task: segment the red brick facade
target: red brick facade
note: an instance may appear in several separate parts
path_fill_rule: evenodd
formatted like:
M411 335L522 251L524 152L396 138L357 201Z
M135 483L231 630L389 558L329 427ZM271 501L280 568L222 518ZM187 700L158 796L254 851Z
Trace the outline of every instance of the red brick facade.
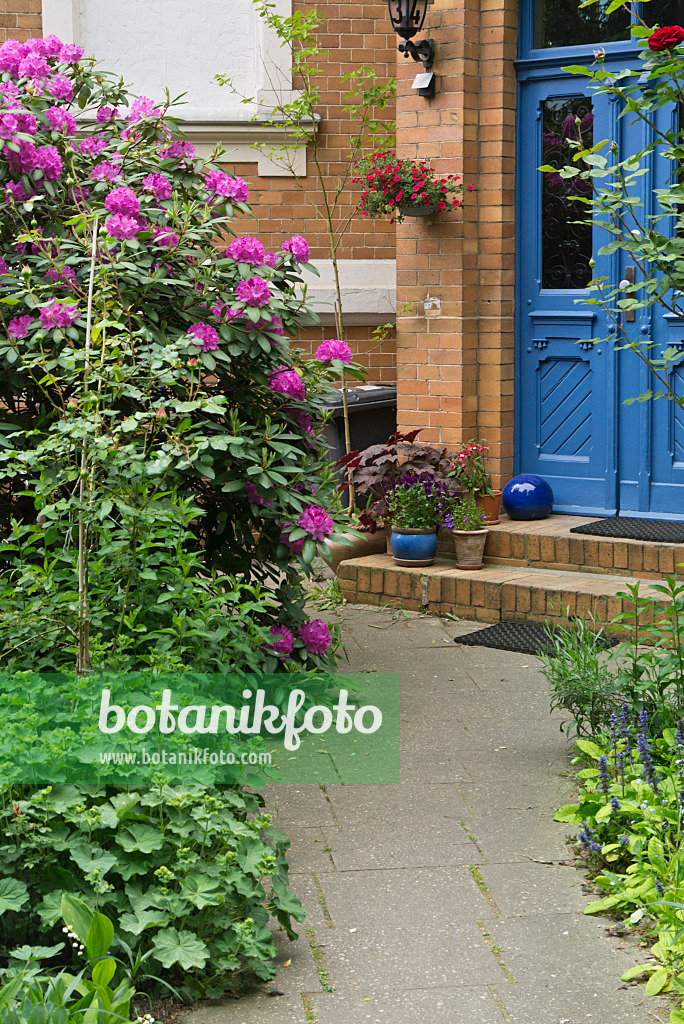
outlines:
M397 230L397 307L412 302L414 307L398 320L397 359L399 423L403 428L423 427L422 439L456 443L479 435L490 443L497 473L510 477L513 462L514 338L514 267L515 53L517 34L517 5L514 0L435 0L427 15L425 30L436 43L437 95L428 101L410 89L417 65L398 59L398 156L429 159L437 171L461 174L477 191L466 197L463 210L434 218L407 220Z

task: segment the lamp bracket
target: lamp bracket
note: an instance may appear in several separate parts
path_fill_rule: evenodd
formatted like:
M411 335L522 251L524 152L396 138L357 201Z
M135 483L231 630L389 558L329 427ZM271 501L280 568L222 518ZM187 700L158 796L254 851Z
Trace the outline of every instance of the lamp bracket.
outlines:
M435 45L433 39L430 38L422 40L416 45L412 40L406 40L399 44L398 48L403 54L405 58L411 56L414 61L422 63L425 71L427 72L431 70L434 62L435 54Z

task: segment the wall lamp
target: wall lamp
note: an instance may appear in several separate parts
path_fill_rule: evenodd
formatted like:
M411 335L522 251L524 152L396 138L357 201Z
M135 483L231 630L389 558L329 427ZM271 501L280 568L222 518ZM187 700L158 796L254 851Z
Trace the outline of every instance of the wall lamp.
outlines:
M435 45L432 39L425 39L416 44L412 41L412 37L422 29L426 14L429 0L387 0L390 19L394 31L404 40L397 49L407 57L411 56L414 61L422 63L425 74L419 74L414 82L413 87L418 89L418 94L422 96L435 96L435 77L432 71L435 54Z

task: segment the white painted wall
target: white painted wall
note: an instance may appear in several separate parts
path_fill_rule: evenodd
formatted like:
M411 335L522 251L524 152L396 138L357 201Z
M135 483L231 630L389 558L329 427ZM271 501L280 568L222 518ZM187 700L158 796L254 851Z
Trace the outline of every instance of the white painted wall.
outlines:
M241 97L256 97L259 104L272 105L275 97L291 100L291 54L255 12L252 0L43 0L43 34L56 34L63 40L84 46L87 54L101 59L107 69L120 73L134 93L160 100L167 85L173 97L185 92L184 102L173 113L190 122L248 121L257 108L239 102ZM218 72L232 78L240 95L233 94L228 86L220 87L212 80ZM292 0L275 0L275 12L287 18L292 12Z
M136 93L161 100L164 86L168 86L173 97L187 92L181 105L171 111L187 120L248 119L247 109L227 87L221 87L212 79L218 72L231 74L244 95L253 96L257 89L257 44L254 9L251 0L191 0L92 0L78 0L77 36L79 44L105 62L108 69L121 75Z

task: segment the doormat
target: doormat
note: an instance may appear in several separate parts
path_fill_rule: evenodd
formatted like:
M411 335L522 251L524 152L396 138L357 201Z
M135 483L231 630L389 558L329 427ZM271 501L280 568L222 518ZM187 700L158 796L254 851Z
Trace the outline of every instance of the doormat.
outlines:
M570 532L586 535L669 543L684 543L684 522L644 519L617 516L603 519L571 528Z
M478 646L527 654L536 655L548 649L550 641L546 626L523 622L500 622L488 627L471 632L454 638L456 643L471 646ZM601 635L596 637L597 648L609 648L621 642L614 638Z

